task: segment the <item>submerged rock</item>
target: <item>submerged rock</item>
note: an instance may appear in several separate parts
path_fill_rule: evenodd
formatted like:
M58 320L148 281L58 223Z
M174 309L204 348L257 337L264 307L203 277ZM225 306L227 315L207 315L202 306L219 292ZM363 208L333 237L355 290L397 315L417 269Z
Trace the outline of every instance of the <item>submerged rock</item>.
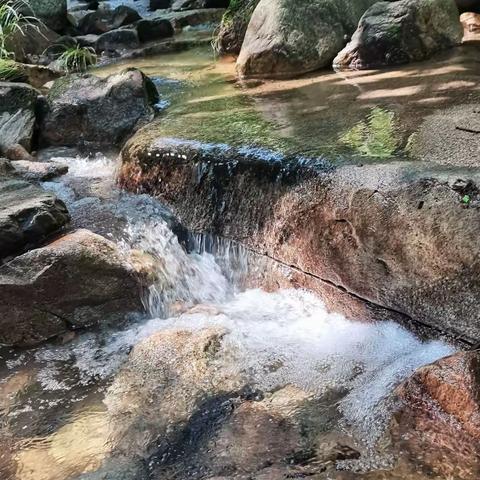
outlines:
M6 176L0 178L0 258L4 258L25 248L37 245L51 235L62 229L70 220L67 210L63 202L59 200L52 194L25 181Z
M480 227L479 192L480 178L476 169L431 167L410 162L357 166L333 167L323 159L287 158L278 153L246 148L240 149L175 139L156 139L154 130L144 129L129 141L122 152L121 184L132 191L144 191L157 196L167 203L185 224L196 231L211 232L243 243L256 251L317 278L342 293L348 292L370 304L401 314L428 326L471 340L480 339L480 268L476 259L480 252L480 245L477 238Z
M54 145L75 146L84 144L107 145L119 144L137 128L151 120L154 115L153 106L159 98L155 86L140 70L128 69L103 79L90 74L78 74L59 79L54 84L47 95L40 122L41 142L45 145Z
M12 145L19 144L27 150L31 150L35 126L37 100L39 93L34 88L27 84L20 83L0 82L0 151L4 151Z
M396 390L403 403L392 422L392 431L396 442L402 451L406 451L416 461L421 463L427 471L432 471L443 478L477 479L480 466L480 350L459 353L422 368L417 371Z
M72 329L82 328L99 324L106 324L125 320L129 312L137 312L142 310L138 280L134 271L113 243L87 230L78 230L42 247L19 256L0 267L0 343L21 346L33 345Z
M293 2L289 0L261 0L252 15L237 63L237 69L240 77L291 77L319 69L328 65L346 43L346 38L354 32L360 18L369 7L374 4L376 0L297 0Z
M188 427L193 415L201 408L202 403L211 400L211 408L218 397L218 405L235 395L245 385L241 378L219 361L219 355L225 330L212 328L195 332L182 330L168 330L159 332L145 339L134 347L125 366L115 379L107 394L105 400L111 419L112 430L109 438L116 447L115 453L123 455L147 457L159 450L167 450L173 445L171 453L174 454L175 443L182 439L182 434Z
M353 36L351 42L338 54L333 63L336 68L366 69L392 65L404 64L409 62L424 60L441 50L450 48L460 43L462 38L462 30L459 20L459 13L454 0L440 0L433 2L429 0L402 0L394 2L379 2L368 9L361 19L357 30Z

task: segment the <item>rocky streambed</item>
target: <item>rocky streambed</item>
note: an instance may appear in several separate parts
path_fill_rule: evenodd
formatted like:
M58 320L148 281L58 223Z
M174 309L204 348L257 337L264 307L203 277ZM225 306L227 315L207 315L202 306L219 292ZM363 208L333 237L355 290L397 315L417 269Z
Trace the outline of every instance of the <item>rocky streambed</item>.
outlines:
M291 81L236 81L231 60L216 61L207 47L153 57L131 48L125 59L84 74L61 78L42 93L22 83L2 84L2 151L13 160L0 162L0 398L0 477L10 480L226 480L306 478L321 479L477 479L479 467L479 294L478 61L478 45L468 44L436 56L435 60L386 71L319 73ZM160 15L190 18L196 3L176 2L176 8ZM119 11L114 10L110 32L133 30L117 23ZM82 22L95 26L102 9ZM136 36L149 25L134 22ZM147 44L152 54L167 47ZM262 52L249 67L262 65ZM363 29L372 26L367 15Z

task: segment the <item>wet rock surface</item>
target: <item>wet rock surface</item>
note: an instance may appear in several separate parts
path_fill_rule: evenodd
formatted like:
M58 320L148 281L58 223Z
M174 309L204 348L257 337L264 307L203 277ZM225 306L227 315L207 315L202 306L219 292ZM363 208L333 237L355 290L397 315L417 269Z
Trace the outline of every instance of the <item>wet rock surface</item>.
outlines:
M294 2L283 0L261 0L252 15L237 63L238 74L242 77L262 77L271 78L296 76L319 69L328 65L345 44L345 37L351 35L356 29L359 19L368 8L375 3L374 0L312 0L301 0ZM305 18L315 18L316 22L306 22Z
M124 320L129 312L137 312L142 310L140 299L140 287L134 271L122 256L115 244L87 230L78 230L42 247L28 252L17 257L0 267L0 295L1 301L0 344L25 346L36 344L70 330Z
M408 63L414 61L425 60L440 50L450 48L460 43L462 36L462 30L458 17L458 10L453 0L444 0L433 2L426 0L403 0L395 2L379 2L367 10L361 19L358 28L354 34L350 43L338 54L333 63L336 68L369 69L384 66Z
M27 180L42 181L51 180L51 179L64 174L68 172L68 166L59 162L42 162L27 160L16 160L11 163L16 173Z
M4 150L10 146L16 144L22 145L25 149L30 150L32 146L32 142L35 126L35 110L39 93L28 84L5 82L0 82L0 150Z
M416 321L470 340L479 339L480 323L478 316L478 273L476 232L480 221L477 204L477 174L476 170L452 171L409 163L394 163L365 166L333 167L323 160L289 159L263 151L245 150L171 139L157 139L147 128L130 140L124 148L120 181L127 189L152 193L170 205L184 223L196 231L209 231L241 242L257 251L318 278L375 305L406 315Z
M235 6L228 9L220 25L216 41L216 48L220 54L231 54L238 55L241 49L252 13L260 0L246 0Z
M73 75L57 80L49 91L44 104L40 122L41 142L45 145L57 145L74 146L84 144L102 144L113 145L121 142L137 128L151 120L154 114L153 105L157 100L157 93L153 84L140 70L128 69L104 79L88 74Z
M61 230L69 222L69 215L63 202L59 200L53 195L30 183L10 176L5 176L0 179L0 256L2 258L22 250L26 247L31 247L37 245L47 237Z
M136 10L122 5L112 10L106 9L100 9L94 12L90 12L81 19L78 25L79 30L85 35L88 34L100 34L105 33L123 26L129 25L141 19L141 17Z
M480 466L480 404L479 400L480 384L480 352L476 350L456 354L420 369L397 389L397 394L403 403L393 420L391 430L398 447L424 466L425 471L430 471L445 478L472 479L477 477Z

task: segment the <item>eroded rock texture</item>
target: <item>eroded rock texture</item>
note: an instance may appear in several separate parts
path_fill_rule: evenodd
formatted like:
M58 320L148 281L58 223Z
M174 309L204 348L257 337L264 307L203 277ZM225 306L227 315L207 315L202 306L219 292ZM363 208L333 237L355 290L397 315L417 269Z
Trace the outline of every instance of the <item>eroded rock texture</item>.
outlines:
M480 179L474 169L452 170L410 163L393 163L363 166L332 167L327 161L286 158L275 154L178 140L156 139L154 130L145 129L130 140L124 148L120 181L127 189L153 193L169 204L187 226L197 231L208 231L242 242L256 251L304 272L368 302L408 316L416 321L469 340L480 339L480 321L478 303L480 288L480 276L478 231L480 226L478 183Z

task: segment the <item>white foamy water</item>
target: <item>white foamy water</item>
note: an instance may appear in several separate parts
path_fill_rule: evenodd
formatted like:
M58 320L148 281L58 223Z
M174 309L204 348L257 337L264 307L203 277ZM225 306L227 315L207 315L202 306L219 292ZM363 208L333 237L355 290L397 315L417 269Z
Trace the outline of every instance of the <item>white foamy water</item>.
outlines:
M57 158L70 166L69 175L43 185L54 191L65 200L72 214L74 225L96 229L113 240L128 254L134 253L152 273L152 283L145 300L149 316L120 330L85 332L66 345L45 345L31 353L14 354L7 362L8 375L13 376L31 362L35 370L36 387L26 401L20 401L9 415L28 425L38 420L39 412L34 406L41 405L43 419L57 418L62 406L83 402L93 392L101 396L127 359L131 348L154 333L170 329L197 330L218 326L226 331L219 356L226 368L249 379L251 387L267 392L288 385L294 385L319 398L333 390L342 392L336 405L341 418L337 428L350 434L365 447L374 448L392 414L391 396L395 386L418 368L453 352L453 348L442 341L423 342L394 322L361 323L327 311L321 299L311 293L299 290L285 290L269 293L257 289L242 291L237 280L246 273L248 253L237 245L227 242L212 243L207 237L196 237L194 252L186 252L170 228L168 211L154 199L146 195L135 195L119 192L114 185L115 162L99 156L93 159L77 158Z

